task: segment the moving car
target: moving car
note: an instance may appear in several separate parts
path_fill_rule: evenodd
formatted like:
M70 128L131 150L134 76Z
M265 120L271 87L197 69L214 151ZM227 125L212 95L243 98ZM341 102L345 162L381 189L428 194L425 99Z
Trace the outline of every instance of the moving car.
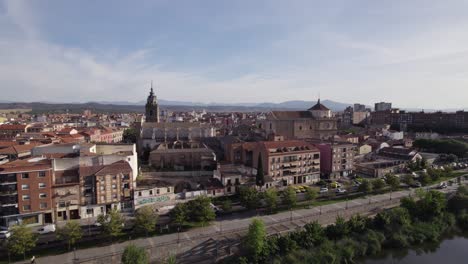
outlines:
M8 239L11 235L10 231L7 230L3 231L4 230L0 231L0 239Z
M437 188L440 189L444 189L448 187L447 183L445 182L443 182L439 184Z
M328 192L328 188L324 187L320 189L320 193L327 193Z
M56 227L55 224L49 224L51 225L47 225L39 229L38 229L37 233L42 234L52 233L56 231Z
M338 188L336 191L336 193L341 193L339 194L346 193L346 190L342 188Z

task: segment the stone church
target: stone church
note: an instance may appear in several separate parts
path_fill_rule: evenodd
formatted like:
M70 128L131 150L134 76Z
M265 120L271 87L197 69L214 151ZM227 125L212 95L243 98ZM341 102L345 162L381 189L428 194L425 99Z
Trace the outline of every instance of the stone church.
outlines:
M261 129L265 130L267 136L281 136L285 139L328 139L334 136L337 131L337 118L333 116L332 111L321 103L319 98L317 104L305 111L271 111L259 125Z
M188 122L176 122L172 123L166 122L160 122L160 110L158 102L152 86L145 107L145 117L139 127L140 131L140 137L138 143L138 147L141 152L143 148L155 149L160 143L169 143L178 141L189 142L198 141L203 138L216 136L216 131L214 127L209 124L204 124L196 122L186 123Z

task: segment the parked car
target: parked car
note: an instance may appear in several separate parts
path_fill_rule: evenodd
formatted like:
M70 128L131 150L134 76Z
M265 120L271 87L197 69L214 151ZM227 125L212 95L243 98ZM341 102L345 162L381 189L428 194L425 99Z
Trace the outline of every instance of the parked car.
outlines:
M50 224L48 225L47 225L38 229L37 233L42 234L52 233L56 231L56 227L55 224Z
M336 191L336 193L343 194L341 193L346 193L346 190L342 188L338 188Z
M11 235L10 231L6 230L2 230L1 232L0 230L0 239L8 239Z
M328 188L324 187L320 189L320 193L327 193L328 192Z
M411 187L418 188L422 187L422 186L421 182L417 181L411 185Z

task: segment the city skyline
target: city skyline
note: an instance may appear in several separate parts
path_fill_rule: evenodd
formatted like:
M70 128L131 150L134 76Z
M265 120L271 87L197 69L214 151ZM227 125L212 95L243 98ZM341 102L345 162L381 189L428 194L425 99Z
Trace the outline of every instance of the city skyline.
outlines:
M157 96L166 100L211 103L244 103L282 102L292 100L316 101L318 92L324 98L339 102L372 104L381 101L389 101L400 107L440 109L468 107L463 99L468 97L467 80L463 76L466 65L468 37L463 33L468 21L465 15L468 5L462 1L443 3L432 1L377 3L373 1L361 1L350 4L340 0L324 3L301 1L285 4L279 1L252 2L242 1L231 2L207 1L197 3L170 1L143 1L136 4L123 1L93 3L89 1L65 4L60 1L29 2L2 0L0 4L0 90L4 101L43 101L62 102L121 101L138 102L148 93L150 80L154 80Z

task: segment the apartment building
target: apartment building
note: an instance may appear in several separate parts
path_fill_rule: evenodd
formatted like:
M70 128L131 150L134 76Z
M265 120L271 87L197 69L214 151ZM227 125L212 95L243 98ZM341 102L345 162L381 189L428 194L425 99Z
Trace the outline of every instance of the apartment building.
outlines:
M127 161L119 161L108 165L80 166L79 170L80 180L80 214L81 218L94 217L107 212L112 209L118 209L123 211L133 209L133 180L132 169Z
M33 225L39 225L47 223L52 223L54 220L53 214L52 189L52 177L53 173L52 168L51 161L43 158L32 158L25 160L19 160L7 163L0 166L0 226L6 227L23 222Z
M320 168L322 177L326 178L335 179L348 176L353 172L354 162L354 158L356 151L355 145L346 143L336 142L329 143L318 143L314 145L320 150Z
M227 160L235 164L243 164L250 167L258 168L259 157L261 157L264 172L267 177L264 181L268 182L270 178L275 186L285 186L295 184L314 183L320 179L320 151L311 144L304 141L296 140L290 140L288 141L272 141L254 142L236 143L229 145L226 149L226 156Z

